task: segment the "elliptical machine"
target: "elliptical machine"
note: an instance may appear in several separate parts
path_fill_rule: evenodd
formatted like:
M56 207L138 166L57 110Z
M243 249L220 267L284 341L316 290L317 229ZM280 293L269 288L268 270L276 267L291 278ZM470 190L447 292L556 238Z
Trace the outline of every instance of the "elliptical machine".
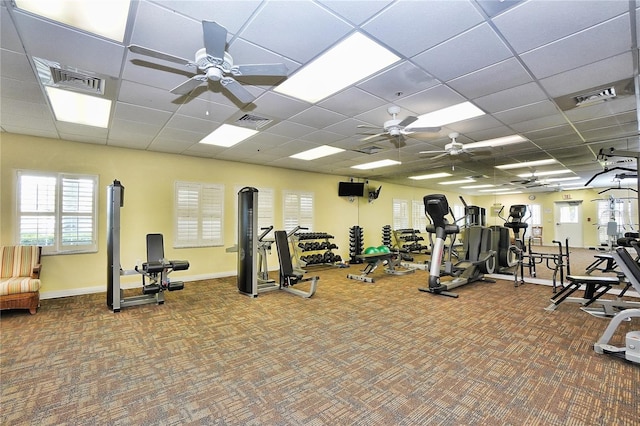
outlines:
M527 212L527 206L520 204L510 206L508 219L501 216L502 208L498 214L499 217L504 220L504 227L513 231L514 237L514 244L509 246L508 251L515 255L515 264L510 266L515 266L514 273L514 287L524 283L524 256L526 251L525 236L528 225L525 221L525 216ZM509 257L510 253L499 253L499 259L502 259L502 255ZM520 279L518 279L518 272L520 275ZM519 234L522 230L522 235Z
M427 226L427 231L435 234L436 238L432 248L432 255L429 267L429 288L419 288L420 291L457 298L459 295L449 290L477 281L496 282L484 277L484 274L489 274L493 272L495 265L495 252L490 250L491 238L491 229L477 225L467 226L463 240L463 246L459 256L459 260L454 265L451 261L451 247L449 251L448 260L443 263L446 238L450 236L453 241L456 235L460 232L460 228L455 222L449 223L445 217L448 213L452 215L446 196L442 194L432 194L424 197L425 212L433 224ZM450 280L441 281L441 273L454 277Z

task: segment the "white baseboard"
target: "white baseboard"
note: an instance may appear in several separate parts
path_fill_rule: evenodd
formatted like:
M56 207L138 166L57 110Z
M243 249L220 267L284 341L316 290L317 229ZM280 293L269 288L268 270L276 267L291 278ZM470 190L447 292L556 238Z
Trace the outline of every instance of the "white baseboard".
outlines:
M40 300L68 297L106 292L107 287L105 282L105 286L98 286L78 288L53 291L40 291ZM208 274L204 274L185 276L180 276L179 281L189 282L233 276L237 275L236 271L230 271L232 272L227 272ZM137 288L141 287L141 283L121 283L121 289L128 289Z

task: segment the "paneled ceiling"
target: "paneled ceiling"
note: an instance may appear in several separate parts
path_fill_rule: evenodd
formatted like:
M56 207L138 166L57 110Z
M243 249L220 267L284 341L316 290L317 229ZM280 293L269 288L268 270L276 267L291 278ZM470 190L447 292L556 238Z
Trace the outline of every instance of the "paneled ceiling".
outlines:
M635 158L611 156L607 165L597 159L601 149L623 152L639 152L637 77L638 73L638 7L635 1L544 1L432 0L366 1L335 0L255 1L143 1L132 1L123 44L16 9L10 0L0 6L1 30L1 97L0 124L3 132L302 170L437 189L441 180L413 181L410 176L446 171L454 175L446 180L474 177L477 184L489 183L527 192L559 190L555 184L515 183L518 174L534 172L531 168L500 171L494 165L552 158L560 163L536 168L536 172L562 168L596 187L637 187ZM184 97L169 91L193 75L194 69L131 52L127 47L133 44L191 60L203 44L202 20L216 21L228 29L227 49L236 64L284 62L290 76L337 43L358 31L399 55L402 60L314 104L273 92L279 81L247 77L241 82L257 99L244 105L217 84L203 85ZM113 101L108 129L57 122L34 69L34 56L105 79L106 93ZM369 142L358 125L380 126L391 117L387 110L392 105L400 107L399 118L424 114L468 100L487 114L445 125L437 133L411 134L399 149L388 139ZM222 123L234 123L245 114L271 120L258 134L228 149L197 143ZM435 158L420 151L443 150L452 132L458 132L457 141L464 144L515 134L525 137L527 142ZM346 149L341 153L313 161L295 160L289 156L324 144ZM356 170L351 166L384 159L398 160L402 164L370 170ZM587 105L576 107L576 96L606 93ZM373 153L360 152L374 144ZM605 92L614 86L615 95Z

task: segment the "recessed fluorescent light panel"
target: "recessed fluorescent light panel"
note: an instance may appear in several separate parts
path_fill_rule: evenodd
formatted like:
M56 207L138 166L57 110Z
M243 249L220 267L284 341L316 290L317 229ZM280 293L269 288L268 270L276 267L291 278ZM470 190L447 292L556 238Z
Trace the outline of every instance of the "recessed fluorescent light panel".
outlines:
M245 128L227 124L222 125L200 141L199 143L214 145L224 147L230 147L258 133L258 131L256 130Z
M324 145L319 147L315 148L296 154L290 156L290 158L305 160L312 160L324 157L338 153L344 151L344 149Z
M130 0L114 0L102 1L86 0L82 1L74 0L14 0L16 7L34 14L114 40L123 42L130 5Z
M47 86L45 89L55 115L56 120L66 122L96 127L107 128L109 120L111 107L111 101L106 99L70 91Z
M385 159L387 160L382 160L363 164L355 166L350 167L356 169L366 170L384 167L388 166L401 164L401 162L393 160Z
M481 141L465 144L465 147L472 148L495 147L514 144L528 141L525 138L519 135L511 135L508 136L497 138Z
M547 176L560 174L571 173L571 170L556 170L554 171L549 171L530 173L520 174L517 176L523 178L536 177Z
M457 184L472 183L476 181L472 179L464 179L462 180L458 180L443 182L438 183L441 185L452 185Z
M409 179L417 180L421 180L439 178L453 176L449 173L443 172L439 173L436 173L423 175L415 176L410 176Z
M461 189L471 189L490 188L496 186L492 184L481 184L479 185L474 185L466 186L462 186Z
M313 61L290 77L274 89L277 92L312 103L315 103L379 71L400 60L398 56L360 33L356 32Z
M558 161L554 159L544 159L546 160L524 161L526 162L513 163L495 166L497 168L503 170L519 168L535 167L545 165L554 164Z
M410 127L440 127L452 123L461 121L486 114L484 112L470 102L464 102L443 109L424 114L418 117L418 120L412 123Z

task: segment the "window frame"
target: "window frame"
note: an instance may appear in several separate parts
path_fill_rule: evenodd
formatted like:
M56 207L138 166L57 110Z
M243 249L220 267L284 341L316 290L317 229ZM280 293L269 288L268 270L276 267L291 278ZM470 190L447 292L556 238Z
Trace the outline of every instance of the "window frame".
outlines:
M184 248L217 247L224 246L224 204L225 188L223 184L185 181L174 181L174 229L173 248L179 249ZM197 191L197 204L193 206L181 206L180 191ZM182 218L191 218L191 222L195 221L195 231L186 232L191 234L195 232L195 236L184 235L181 225ZM210 204L203 204L203 195L211 198ZM206 228L205 218L208 218L211 223L209 232ZM205 236L206 232L211 234L210 238ZM206 190L210 194L203 194Z
M63 172L53 172L18 169L16 173L16 189L15 210L16 214L15 241L19 244L29 244L42 246L42 255L82 254L98 252L99 190L99 176L97 175ZM44 179L55 179L53 199L48 201L52 203L47 211L40 211L38 206L31 210L23 210L23 178L30 177ZM49 217L53 219L51 244L46 244L37 237L32 241L24 241L23 236L23 218L28 217ZM64 185L66 180L73 181L84 181L91 188L89 197L82 197L82 193L76 199L76 209L65 209L67 191L73 192L73 187ZM88 238L67 239L65 229L70 229L78 234L89 233ZM77 226L70 226L66 219L71 219ZM89 218L89 226L80 226ZM82 208L83 202L88 204L88 208ZM39 205L39 199L34 202Z
M306 228L305 231L312 232L314 228L315 213L315 196L313 192L305 191L283 190L282 193L282 225L284 230L288 233L290 232L298 226ZM297 206L295 212L290 211L290 206L287 205L289 201L288 199L291 195L297 197ZM304 197L310 199L311 206L308 212L302 211L302 198Z

